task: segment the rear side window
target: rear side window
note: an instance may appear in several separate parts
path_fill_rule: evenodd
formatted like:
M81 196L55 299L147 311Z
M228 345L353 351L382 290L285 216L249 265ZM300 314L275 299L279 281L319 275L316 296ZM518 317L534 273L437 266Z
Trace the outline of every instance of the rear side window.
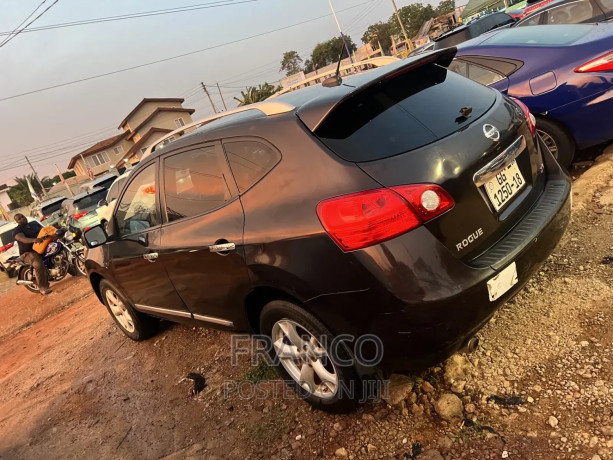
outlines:
M358 92L342 103L323 121L315 133L329 148L342 158L349 161L360 162L382 159L413 150L438 140L453 133L482 116L494 103L496 96L494 91L436 65L427 65L384 81ZM461 116L461 108L472 107L472 115L468 120Z
M579 23L587 21L593 17L599 15L594 13L592 6L589 0L577 0L579 1L572 2L552 8L547 11L547 24L560 24Z
M279 153L270 147L260 142L254 141L233 141L224 143L224 148L234 177L240 193L244 192L250 188L270 171L279 161L281 157Z
M166 210L169 222L184 218L203 214L218 208L222 206L232 198L224 176L223 164L225 160L217 147L211 145L170 156L164 159L164 177Z

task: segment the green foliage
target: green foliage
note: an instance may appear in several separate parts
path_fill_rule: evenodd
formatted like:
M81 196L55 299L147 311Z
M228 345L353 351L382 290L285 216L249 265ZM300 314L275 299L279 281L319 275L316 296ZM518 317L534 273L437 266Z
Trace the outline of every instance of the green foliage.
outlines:
M391 34L392 36L392 28L389 23L378 22L378 23L370 25L362 37L362 42L365 44L370 44L373 49L378 49L380 44L384 54L388 54L385 52L390 49L392 45Z
M305 74L309 73L314 71L314 67L312 62L310 59L306 59L308 60L304 61L304 66L303 70Z
M289 76L298 73L302 70L301 67L302 59L296 51L288 51L283 54L283 58L281 62L281 66L280 71L285 71L287 76Z
M29 190L27 180L29 178L35 192L40 196L42 192L42 189L40 185L36 180L33 174L31 174L26 176L13 178L17 185L10 187L8 194L12 201L17 203L21 206L26 206L34 201Z
M455 0L442 0L439 4L435 11L436 11L436 16L438 16L450 13L454 11L455 9Z
M268 83L264 83L259 85L258 87L247 87L245 91L241 91L241 98L235 97L233 98L239 102L239 106L243 106L263 101L281 89L281 86L273 86Z
M425 6L420 3L414 3L398 9L399 15L407 33L409 39L415 36L418 32L422 24L426 21L437 16L436 10L429 4ZM388 22L394 35L402 36L402 31L395 14L390 17Z
M275 368L263 361L259 361L257 366L250 369L245 375L245 380L251 383L257 383L263 381L274 380L280 378Z
M335 37L327 41L317 44L313 50L311 57L311 61L316 68L321 68L333 63L338 62L342 47L344 47L343 41L341 37ZM356 51L357 47L353 42L350 36L345 35L345 38L347 42L350 52ZM347 57L345 51L343 57Z

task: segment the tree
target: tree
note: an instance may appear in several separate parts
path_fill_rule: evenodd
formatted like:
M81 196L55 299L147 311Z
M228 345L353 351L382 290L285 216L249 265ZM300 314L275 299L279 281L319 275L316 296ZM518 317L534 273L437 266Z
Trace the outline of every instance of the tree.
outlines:
M247 87L245 91L241 91L241 97L239 98L235 97L233 98L239 102L239 106L243 106L251 104L262 101L266 99L271 96L278 91L281 90L281 86L274 86L267 83L261 84L257 87Z
M304 60L304 66L303 70L305 74L315 71L314 70L313 62L309 59L308 58L305 62Z
M437 14L433 7L429 4L424 7L421 3L414 3L401 8L398 11L401 20L407 33L409 39L415 36L418 32L422 24L426 21L437 16ZM394 35L402 36L402 31L395 15L392 15L389 20L388 23Z
M378 49L380 44L384 55L392 46L391 36L392 34L392 30L389 23L378 22L378 23L370 25L362 37L362 42L365 44L369 43L373 49Z
M344 51L344 45L341 37L335 37L325 42L318 43L313 50L311 57L311 60L314 66L321 68L333 63L338 62L341 51L341 47ZM349 36L345 36L350 52L356 51L357 47L353 42ZM347 57L345 51L343 57Z
M300 72L301 68L302 59L296 51L288 51L283 54L283 58L281 62L281 66L280 71L286 71L286 77Z
M26 206L34 201L30 193L27 180L29 179L35 192L40 196L42 191L40 184L36 180L33 174L31 174L26 176L13 178L17 185L10 187L8 194L12 201L16 202L21 206Z
M435 11L436 12L436 16L438 16L450 13L454 11L455 9L455 0L442 0L439 4Z

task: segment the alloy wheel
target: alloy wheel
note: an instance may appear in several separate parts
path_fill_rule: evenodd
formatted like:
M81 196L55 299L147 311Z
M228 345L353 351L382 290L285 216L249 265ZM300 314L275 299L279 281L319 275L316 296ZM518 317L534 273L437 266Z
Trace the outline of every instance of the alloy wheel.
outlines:
M107 303L112 313L117 320L124 329L130 333L134 332L135 328L134 321L130 313L126 307L123 302L116 293L111 290L106 290L106 297Z
M283 319L276 322L272 329L272 337L273 345L282 365L289 375L305 390L314 395L323 399L333 398L338 390L339 381L337 371L325 348L320 343L315 336L304 327L290 319Z
M541 137L544 142L551 152L553 156L557 159L558 157L558 148L556 143L554 139L548 134L544 131L540 130L536 130Z

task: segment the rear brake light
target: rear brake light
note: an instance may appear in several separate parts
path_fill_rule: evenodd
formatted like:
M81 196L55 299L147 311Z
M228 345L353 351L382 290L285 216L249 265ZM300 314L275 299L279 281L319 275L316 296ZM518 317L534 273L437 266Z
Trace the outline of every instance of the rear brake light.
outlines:
M574 69L574 72L580 73L589 72L594 72L613 71L613 51L606 54L588 62Z
M527 119L528 123L532 136L536 135L536 120L534 116L530 111L528 107L520 100L516 98L512 97L511 98L522 110Z
M46 219L47 219L48 216L43 216L43 218L42 216L40 220L43 221Z
M91 229L92 227L90 226L88 226L84 228L83 231L84 232L85 232Z
M76 220L78 220L84 216L88 214L88 212L84 211L82 212L76 213L71 216L73 218Z
M6 245L2 246L0 246L0 253L4 253L5 252L13 247L13 243L11 242Z
M422 184L370 190L324 200L317 205L317 213L325 230L343 250L348 251L371 246L404 233L417 227L453 207L453 199L440 187L430 184Z

